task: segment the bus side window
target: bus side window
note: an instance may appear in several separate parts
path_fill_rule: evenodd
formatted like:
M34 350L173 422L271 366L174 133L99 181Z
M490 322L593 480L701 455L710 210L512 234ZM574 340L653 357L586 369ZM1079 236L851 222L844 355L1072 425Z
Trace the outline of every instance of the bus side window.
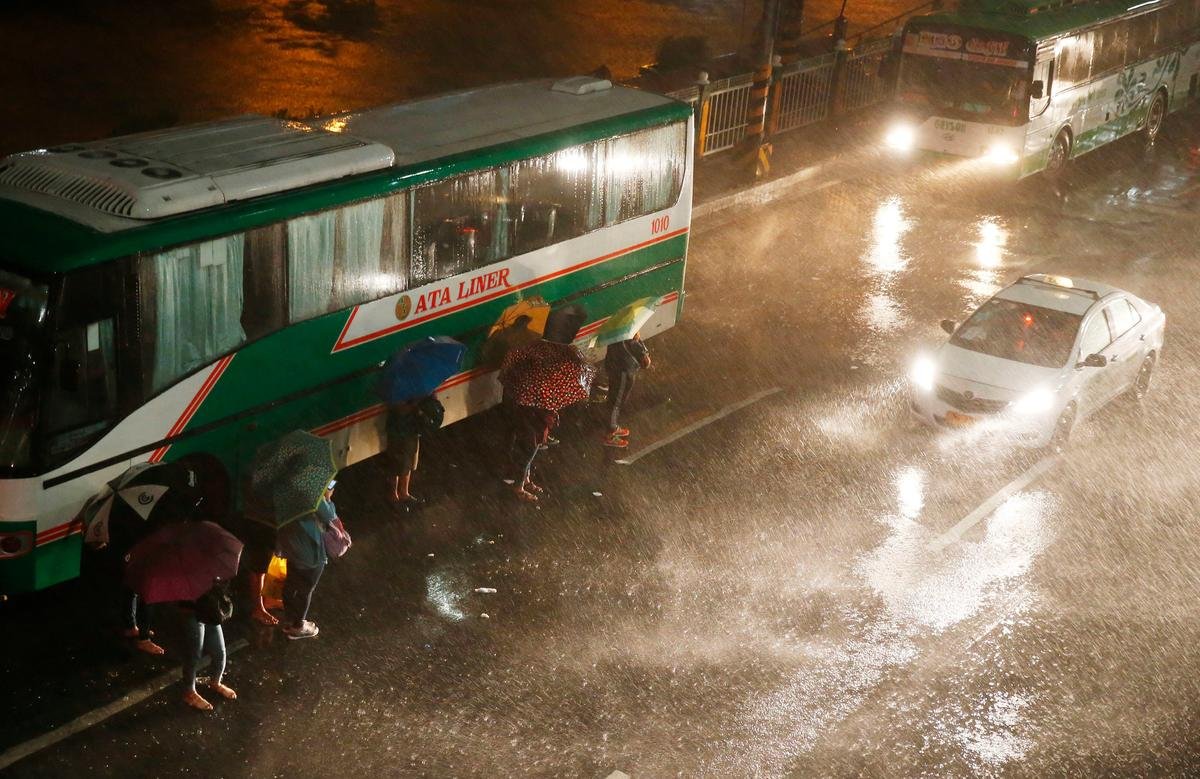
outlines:
M686 129L681 123L646 130L608 140L606 156L606 224L612 224L661 210L676 202L682 185L686 137Z
M516 162L510 168L506 210L510 236L511 254L518 255L584 234L601 226L603 222L603 209L600 144L590 143L543 156Z
M286 323L287 278L286 273L287 233L284 223L277 223L249 231L245 236L243 276L243 287L247 303L244 305L240 321L248 340L253 340L281 329Z
M138 268L143 348L142 364L147 398L242 345L247 338L242 322L245 301L243 261L247 242L241 233L205 242L178 247L140 258Z
M1058 72L1057 79L1062 89L1068 89L1076 85L1087 82L1090 77L1091 67L1092 37L1093 33L1086 32L1078 35L1062 39L1058 45Z
M415 188L411 193L413 204L411 253L414 281L420 283L459 274L508 256L505 226L507 206L502 207L498 195L498 175L495 169L466 173L447 180Z

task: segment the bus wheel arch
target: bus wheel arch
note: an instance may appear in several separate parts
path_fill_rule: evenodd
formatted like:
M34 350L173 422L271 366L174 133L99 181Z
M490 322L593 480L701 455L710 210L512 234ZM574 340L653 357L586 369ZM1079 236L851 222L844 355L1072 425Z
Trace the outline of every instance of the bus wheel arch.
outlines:
M218 521L223 520L228 516L231 509L232 486L229 471L218 457L208 453L200 452L186 455L180 458L178 462L193 471L196 475L197 486L203 496L203 501L200 505L199 516L204 519Z
M1059 178L1066 169L1073 147L1073 135L1069 126L1064 126L1054 137L1049 147L1045 170L1047 175L1053 178Z
M1153 144L1156 140L1164 123L1168 108L1168 95L1165 87L1161 87L1154 92L1147 110L1142 129L1145 140L1149 144Z

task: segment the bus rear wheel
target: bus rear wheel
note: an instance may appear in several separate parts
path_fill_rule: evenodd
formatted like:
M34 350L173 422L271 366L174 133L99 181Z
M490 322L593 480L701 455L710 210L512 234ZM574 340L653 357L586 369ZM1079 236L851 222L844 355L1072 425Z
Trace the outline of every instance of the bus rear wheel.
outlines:
M1071 142L1069 135L1065 132L1061 132L1055 138L1050 147L1045 170L1046 174L1053 179L1058 179L1063 176L1070 156Z
M1143 131L1147 144L1153 144L1156 140L1162 127L1166 113L1166 101L1162 92L1157 92L1153 98L1147 113Z

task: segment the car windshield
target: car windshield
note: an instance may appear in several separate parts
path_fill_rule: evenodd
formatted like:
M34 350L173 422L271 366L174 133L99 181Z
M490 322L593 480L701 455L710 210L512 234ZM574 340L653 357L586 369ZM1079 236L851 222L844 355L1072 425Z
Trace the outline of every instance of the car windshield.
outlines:
M37 420L37 390L39 333L45 324L48 297L47 288L11 273L0 271L0 469L21 469L30 465L33 448L32 439Z
M954 346L991 356L1044 367L1062 367L1069 359L1082 319L1080 315L998 298L993 298L980 307L951 337L950 342Z
M1023 114L1023 105L1027 98L1027 71L1012 67L906 53L903 58L897 94L903 102L927 107L937 114L962 120L989 123L1015 124Z

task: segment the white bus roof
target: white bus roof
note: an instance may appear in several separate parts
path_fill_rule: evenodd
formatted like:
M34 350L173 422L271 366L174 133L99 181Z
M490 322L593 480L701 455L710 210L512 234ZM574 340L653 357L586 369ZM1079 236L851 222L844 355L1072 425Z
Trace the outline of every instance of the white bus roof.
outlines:
M255 115L16 154L0 160L0 197L30 205L105 232L117 232L154 220L396 166L408 166L482 148L530 138L673 103L671 99L585 76L556 81L546 80L489 86L389 106L319 118L309 122L294 122Z

